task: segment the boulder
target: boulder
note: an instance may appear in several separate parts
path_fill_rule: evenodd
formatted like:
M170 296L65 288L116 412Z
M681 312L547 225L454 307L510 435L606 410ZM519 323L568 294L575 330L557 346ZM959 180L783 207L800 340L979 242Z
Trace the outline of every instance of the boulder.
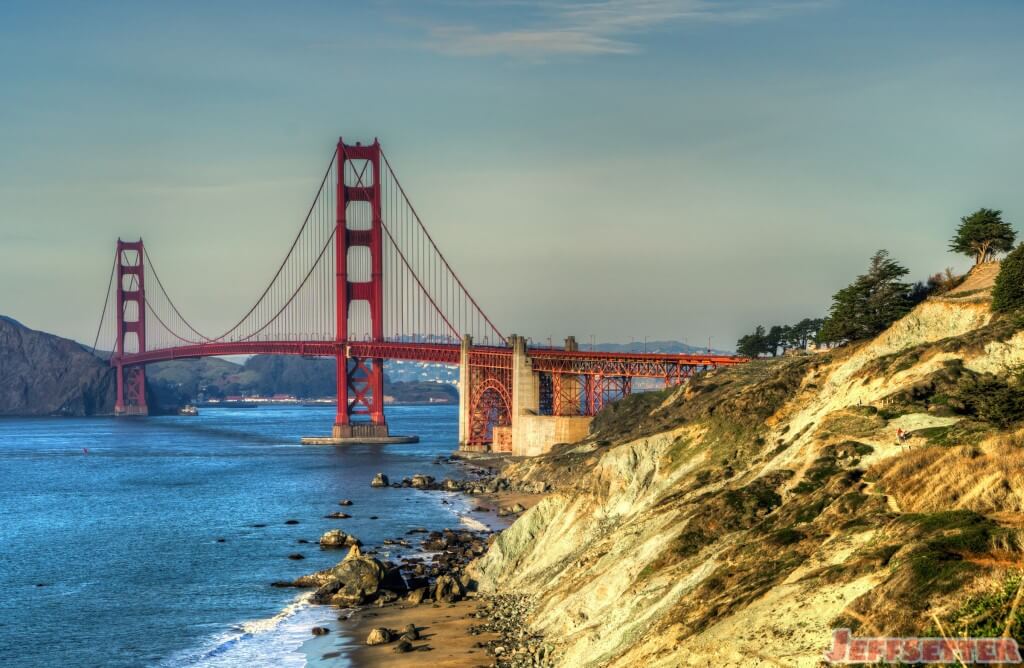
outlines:
M391 642L392 638L391 632L387 628L379 627L371 630L367 637L366 642L367 645L379 645Z
M371 482L371 487L387 487L389 484L389 480L387 476L382 473L378 473Z
M323 534L319 539L319 543L322 548L335 548L356 546L360 544L357 538L338 529L334 529Z
M295 581L296 587L318 587L311 600L316 603L328 603L342 607L349 607L362 604L377 594L385 574L385 569L382 563L376 559L363 555L358 546L353 546L346 558L333 567L299 578Z
M462 583L457 579L449 575L440 575L436 580L434 592L434 600L439 602L443 601L449 603L461 600L465 593Z
M293 553L288 555L289 560L301 560L306 559L304 555L300 553Z
M398 600L399 595L391 590L382 588L378 590L377 601L383 605L384 604L390 603Z
M462 484L457 481L453 480L449 478L445 478L443 481L441 486L443 490L448 491L460 491L462 488Z
M411 641L403 636L396 645L393 649L394 652L399 653L406 653L412 651L413 647Z
M349 506L353 505L353 501L346 499L341 499L343 500L339 500L338 504L342 506Z
M325 635L329 633L329 629L324 627L316 626L311 629L313 636L320 636Z
M435 479L431 476L422 474L416 474L410 479L410 484L413 488L422 489L426 489L433 485Z
M503 507L498 510L498 516L505 516L519 514L526 510L524 506L520 503L516 503L511 506L507 507Z
M330 519L347 519L351 517L350 515L343 512L338 511L338 512L331 513L325 516L325 518Z
M400 568L389 563L385 568L385 574L381 584L381 588L397 592L404 593L408 588Z
M427 590L424 586L411 591L406 598L406 602L410 605L418 605L422 603L427 594Z
M419 640L420 636L417 628L414 624L410 623L405 626L403 630L403 637L407 636L412 640Z

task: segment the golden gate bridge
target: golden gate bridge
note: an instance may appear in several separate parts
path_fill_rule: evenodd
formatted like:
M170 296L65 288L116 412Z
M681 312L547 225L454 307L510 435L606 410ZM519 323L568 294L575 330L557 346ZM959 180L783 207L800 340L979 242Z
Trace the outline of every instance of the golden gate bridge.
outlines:
M606 402L631 393L633 378L658 378L668 385L679 384L696 372L747 360L738 357L708 354L670 354L581 351L570 336L563 349L528 346L522 337L503 335L474 299L429 234L377 140L370 145L339 140L297 234L269 283L245 314L223 332L202 332L190 322L169 295L142 241L118 241L94 349L113 350L110 361L116 372L116 415L147 415L144 365L158 361L239 354L281 354L334 357L337 365L337 409L331 437L322 442L390 442L384 410L383 361L400 360L455 365L460 369L460 445L476 449L523 450L541 425L541 439L577 432ZM516 433L520 424L530 432Z

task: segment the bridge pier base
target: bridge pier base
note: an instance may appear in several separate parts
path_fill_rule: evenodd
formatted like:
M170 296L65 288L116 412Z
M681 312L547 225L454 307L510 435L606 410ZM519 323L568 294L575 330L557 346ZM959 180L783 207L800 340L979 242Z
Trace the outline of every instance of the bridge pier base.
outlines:
M368 444L380 445L385 444L402 444L415 443L419 441L419 436L413 436L390 435L387 424L378 424L357 422L343 425L333 425L331 437L302 437L301 443L307 445L345 445Z

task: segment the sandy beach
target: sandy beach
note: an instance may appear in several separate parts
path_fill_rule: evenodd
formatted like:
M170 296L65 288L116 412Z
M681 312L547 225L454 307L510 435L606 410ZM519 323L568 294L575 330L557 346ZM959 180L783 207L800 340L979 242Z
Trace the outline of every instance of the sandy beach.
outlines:
M339 620L329 626L330 634L312 638L303 645L308 664L320 668L349 665L359 668L380 668L428 664L440 668L471 668L494 665L483 644L501 639L494 633L470 633L471 627L483 624L486 620L475 616L485 602L471 593L469 598L453 603L430 602L411 606L403 600L381 606L371 604L345 615L345 611L339 611ZM474 529L501 531L515 521L516 515L497 516L498 509L519 504L528 509L541 500L545 495L503 490L494 494L464 495L469 510L458 514L465 525ZM396 639L409 624L415 625L420 636L409 653L395 652L396 641L371 647L364 642L374 628L383 627L395 632Z

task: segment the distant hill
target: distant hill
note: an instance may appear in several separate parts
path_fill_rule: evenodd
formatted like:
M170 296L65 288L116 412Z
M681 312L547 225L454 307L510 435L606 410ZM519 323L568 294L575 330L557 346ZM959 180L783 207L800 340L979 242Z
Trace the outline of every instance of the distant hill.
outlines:
M163 398L176 396L181 404L202 395L206 398L220 398L233 395L262 395L287 394L304 399L320 398L334 395L336 391L336 372L334 360L325 358L307 358L283 355L257 355L240 364L217 358L208 358L157 363L147 366L147 378L156 393ZM386 365L385 393L399 403L422 403L442 401L457 401L457 391L455 387L436 378L434 373L410 373L407 364L396 382L392 382L392 365Z
M113 412L116 390L113 370L103 361L77 342L28 328L12 318L0 316L0 415L13 416L59 415L78 416L109 414Z

